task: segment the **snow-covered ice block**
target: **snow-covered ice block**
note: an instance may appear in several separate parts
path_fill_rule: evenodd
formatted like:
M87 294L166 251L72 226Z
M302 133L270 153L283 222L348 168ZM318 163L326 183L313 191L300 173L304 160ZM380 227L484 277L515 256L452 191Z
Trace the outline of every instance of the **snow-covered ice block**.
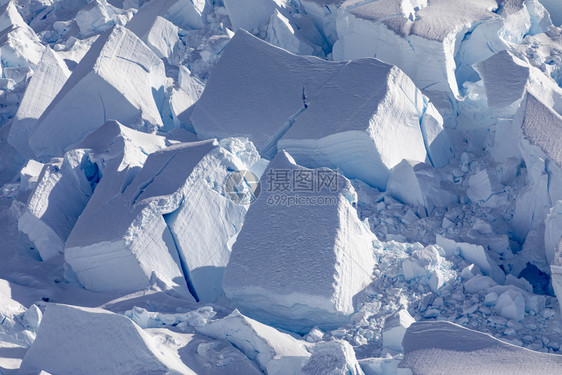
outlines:
M503 192L503 187L496 175L496 172L494 168L486 168L472 175L468 179L468 184L467 195L471 201L486 206L494 207L497 203L495 198L497 193Z
M44 166L44 164L36 161L32 159L30 159L25 166L20 172L20 191L23 192L27 191L32 190L36 187L39 177Z
M317 343L314 347L311 357L302 369L302 374L325 374L342 375L346 374L351 375L365 375L357 361L353 347L347 341L339 340Z
M153 0L144 2L139 11L143 18L149 15L152 17L160 16L168 20L177 26L181 28L189 30L194 29L201 29L204 25L204 18L203 14L205 9L206 0ZM148 24L143 27L152 27Z
M124 27L117 26L100 35L39 119L37 126L31 135L29 143L36 156L41 157L61 155L66 147L81 140L85 135L98 128L111 118L131 127L147 131L153 131L162 126L161 109L165 99L164 88L166 81L163 62L133 33Z
M424 208L430 213L434 207L445 207L450 204L457 202L459 198L451 186L447 186L439 171L426 163L414 162L408 160L404 160L392 168L386 191L394 197L404 203Z
M554 25L558 26L562 26L562 5L559 1L555 0L540 0L540 2L548 11L550 15L550 17Z
M76 14L75 21L82 37L87 37L101 33L117 25L124 26L132 18L133 13L129 11L124 11L113 6L106 1L108 0L93 0L85 6Z
M271 162L261 179L262 193L258 200L251 205L242 229L233 247L231 257L225 272L223 286L226 294L243 313L266 323L298 332L307 332L315 326L322 328L333 328L345 323L354 311L353 298L370 282L374 263L372 248L373 235L366 224L360 221L352 204L356 196L355 191L347 179L328 169L310 170L297 165L287 153L281 152Z
M266 325L242 315L239 311L235 311L225 318L212 322L207 325L195 328L200 332L210 337L227 340L244 353L247 357L256 362L262 371L269 375L300 374L301 369L310 356L309 348L310 344L304 341L298 340L288 334L281 332L270 326Z
M562 112L562 90L553 80L546 76L537 68L529 65L529 63L517 57L512 53L504 50L475 65L475 69L483 80L488 106L493 109L499 114L512 117L527 92L536 96L540 96L547 105L554 108L557 112ZM513 146L505 141L505 147Z
M266 37L265 40L271 44L277 46L297 55L311 55L313 52L313 48L301 40L296 34L295 27L288 18L283 15L278 9L275 9L269 20Z
M552 285L553 288L561 309L562 309L562 240L561 238L556 247L554 259L550 266Z
M557 246L562 238L562 201L557 201L554 205L547 217L545 221L545 251L547 260L550 264L554 260Z
M22 154L28 157L32 157L32 152L29 145L29 137L36 125L38 120L42 114L61 89L71 73L63 59L54 51L50 48L46 48L29 83L14 119L9 133L8 142Z
M502 285L505 281L505 274L501 269L489 256L483 246L451 240L440 235L436 235L436 241L437 245L443 248L448 256L456 254L460 255L464 259L471 263L473 263L480 268L484 275L489 276L496 282Z
M333 55L335 60L343 60L361 57L375 57L399 67L434 101L439 109L452 110L455 105L451 100L459 96L463 81L477 81L472 65L487 58L496 52L507 48L506 41L517 42L526 34L546 31L550 25L543 8L534 1L510 2L509 6L501 7L493 0L454 1L446 0L421 1L421 2L385 0L360 2L349 0L339 7L337 19L338 41L334 44ZM447 111L444 116L455 113Z
M416 321L405 309L401 309L385 320L383 335L383 347L389 349L402 352L402 341L407 328Z
M39 62L45 47L41 43L38 37L35 33L32 28L27 25L19 13L16 7L15 1L9 1L0 7L0 44L1 66L3 73L6 68L21 67L27 67L34 69Z
M38 179L37 185L30 196L25 210L18 220L18 229L28 235L39 252L42 259L46 260L64 252L64 244L79 216L85 207L100 177L97 165L90 160L88 150L77 149L68 152L63 159L57 159L45 165Z
M562 117L535 96L528 92L513 121L514 125L513 129L519 136L519 148L526 166L528 184L519 194L512 224L518 237L524 238L530 230L542 227L553 203L562 200L562 173Z
M219 145L215 140L178 144L150 154L140 171L114 169L106 171L89 204L77 223L66 244L65 259L77 275L80 282L88 289L99 291L134 291L142 289L149 285L153 273L165 284L186 292L188 286L196 299L213 301L221 292L222 273L228 261L232 239L242 225L247 206L236 204L227 197L226 182L231 170L243 170L248 168L241 160L253 162L259 159L256 149L240 147L239 157Z
M224 0L224 5L231 23L234 29L238 29L241 28L250 31L267 22L278 6L286 2L286 0Z
M507 290L499 296L495 304L496 311L502 316L508 319L519 321L523 319L525 312L525 300L522 293L512 290Z
M115 314L105 310L54 304L50 304L46 310L37 333L37 338L24 357L19 373L26 374L36 374L43 370L55 374L70 373L93 374L109 373L132 374L147 373L145 374L170 373L196 374L183 364L178 355L157 342L129 319L122 315Z
M132 31L151 48L156 55L161 58L169 58L172 54L176 45L179 41L178 31L178 27L168 20L161 16L162 12L160 5L165 2L152 1L141 8L127 25L126 27Z
M414 374L455 374L462 375L485 374L503 374L524 375L528 374L547 375L562 372L562 359L559 355L537 352L501 341L488 334L465 328L453 323L440 321L432 322L415 322L407 330L403 340L404 352L404 359L399 367L411 369Z
M266 43L240 30L225 49L219 62L213 70L205 89L191 116L194 128L200 137L248 136L262 154L271 157L279 150L286 149L300 163L309 167L322 166L341 169L348 177L362 179L370 184L384 188L391 168L405 158L417 161L428 161L439 167L447 164L450 152L446 138L442 132L442 118L406 75L397 68L374 59L364 59L348 62L329 62L310 57L296 56ZM395 138L402 141L393 142Z
M446 270L446 268L450 268L449 264L439 253L438 249L435 246L431 245L422 249L413 251L411 256L403 261L402 266L405 279L409 281L415 278L424 277L420 282L429 284L431 290L435 292L447 282L455 276Z

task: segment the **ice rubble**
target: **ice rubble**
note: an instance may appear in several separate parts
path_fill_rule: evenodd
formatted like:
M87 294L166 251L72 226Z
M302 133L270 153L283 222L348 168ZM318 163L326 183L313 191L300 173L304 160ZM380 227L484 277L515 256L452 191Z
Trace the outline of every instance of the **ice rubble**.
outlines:
M125 316L112 313L105 310L57 304L50 304L47 308L37 332L37 338L24 357L19 373L26 374L36 374L42 370L52 373L72 373L95 374L114 372L125 374L152 373L171 373L194 374L178 357L171 353Z
M335 60L369 57L375 57L399 67L430 97L445 117L453 116L455 98L460 98L460 88L464 82L477 80L472 65L508 47L508 42L518 42L527 34L532 34L546 31L551 24L547 14L542 6L535 0L516 2L497 2L493 0L453 1L446 0L420 1L374 1L360 2L349 0L340 5L337 15L337 31L339 37L334 46L333 55Z
M118 26L107 31L100 36L80 62L59 92L42 114L29 140L32 151L39 158L61 155L67 146L79 141L88 133L103 125L109 119L117 120L130 127L151 131L163 126L161 115L164 98L164 88L166 81L163 63L140 39L127 29ZM55 136L64 132L65 137ZM121 79L125 75L127 80Z
M250 207L242 229L232 249L232 254L224 275L223 287L226 294L242 312L261 321L298 332L305 332L316 325L320 327L333 327L346 321L354 311L353 298L369 282L374 261L370 253L372 235L359 219L353 206L355 192L347 179L327 169L315 171L298 166L288 154L281 151L269 165L261 179L262 193L259 199ZM301 173L317 173L321 171L334 184L314 191L285 193L268 189L283 183L283 176ZM316 222L315 228L310 228L307 223ZM313 201L323 203L313 205Z
M248 169L260 160L256 150L240 141L223 142L223 148L214 140L195 143L178 144L150 154L140 170L107 169L90 202L80 217L66 243L65 258L83 285L89 290L129 292L142 289L150 284L152 276L186 294L188 287L197 300L213 301L222 293L220 285L224 268L228 262L231 242L241 227L247 207L236 204L226 197L225 182L231 171Z
M534 352L498 340L488 335L447 322L416 322L410 326L406 332L403 343L404 349L404 359L399 366L405 368L409 368L415 374L521 374L553 374L562 371L562 356Z
M273 156L277 150L285 149L301 164L311 167L323 166L341 169L346 176L359 178L373 185L384 188L391 168L405 158L418 161L428 161L436 166L444 166L449 158L449 147L442 130L442 118L432 105L399 69L372 59L335 63L323 61L315 58L295 56L265 43L243 31L239 31L225 49L206 86L203 94L190 118L199 137L248 136L262 154ZM400 139L401 143L390 146L389 137ZM237 71L237 75L230 74L233 68Z

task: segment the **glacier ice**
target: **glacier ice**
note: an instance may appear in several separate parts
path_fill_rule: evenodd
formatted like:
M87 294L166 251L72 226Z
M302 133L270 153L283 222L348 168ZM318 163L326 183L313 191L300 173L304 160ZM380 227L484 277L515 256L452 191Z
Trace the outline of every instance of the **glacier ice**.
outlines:
M406 330L415 320L406 310L402 309L397 312L385 320L383 335L383 347L400 352L403 350L402 345L402 341Z
M50 304L46 310L37 333L37 338L26 354L21 365L20 374L33 374L44 370L50 373L71 373L98 374L108 372L117 372L123 374L152 373L173 373L196 374L181 362L180 358L167 351L163 346L159 346L153 338L126 317L100 309L88 308L57 304Z
M357 360L352 346L347 342L343 340L335 340L315 344L311 357L302 369L302 374L334 374L365 375Z
M213 338L226 339L238 348L252 360L256 361L262 371L268 374L299 374L302 367L311 355L308 348L310 344L304 341L298 340L286 333L281 332L273 328L243 315L236 310L225 318L211 322L203 326L197 327L198 331Z
M146 288L151 281L152 274L166 285L187 293L188 287L197 300L214 301L221 293L222 272L228 261L230 252L229 245L241 226L247 207L236 204L225 196L226 192L221 189L231 170L243 170L248 168L239 158L255 162L260 158L252 148L239 150L240 158L219 145L215 140L178 144L150 153L141 169L106 168L104 176L66 243L65 260L70 265L80 281L88 289L102 291L120 291L129 292Z
M262 177L262 194L250 208L241 231L232 249L232 253L224 275L223 287L226 294L242 312L265 323L299 332L306 332L313 327L335 327L346 322L354 311L353 297L363 289L370 280L374 261L370 249L374 237L359 219L353 205L355 192L347 179L327 169L317 170L335 184L312 192L277 192L273 189L284 182L283 176L301 173L311 174L315 171L298 166L287 153L281 151L269 165ZM307 223L316 222L315 228L310 228ZM299 184L290 183L289 191Z
M164 87L166 83L163 62L136 36L126 28L118 26L107 31L100 36L80 62L59 92L42 114L29 140L32 151L37 157L60 156L66 147L81 140L85 135L112 119L134 128L152 131L162 126L161 110L164 100ZM122 75L127 75L127 80L120 79Z
M298 57L264 43L246 32L239 31L225 49L191 115L193 126L200 137L248 136L262 154L273 157L277 150L285 149L301 164L312 168L322 166L341 169L347 177L358 178L384 189L391 168L405 158L418 161L427 161L439 167L447 163L450 156L449 146L442 129L442 118L434 107L403 72L396 68L373 59L364 59L348 62L331 63L308 57ZM389 137L401 138L399 145L389 146L392 141ZM238 73L234 76L230 73L233 68ZM267 88L269 95L262 94ZM355 153L348 153L351 147Z
M34 129L38 120L61 89L71 73L64 61L57 53L50 48L46 48L41 58L26 90L20 105L11 126L8 142L22 154L29 157L34 156L29 145L29 136Z
M552 374L562 371L562 358L558 355L533 352L499 340L487 334L468 329L449 322L416 322L410 326L406 332L403 343L404 349L404 359L399 366L411 369L414 374L435 374L439 373L472 374L476 373L499 374Z

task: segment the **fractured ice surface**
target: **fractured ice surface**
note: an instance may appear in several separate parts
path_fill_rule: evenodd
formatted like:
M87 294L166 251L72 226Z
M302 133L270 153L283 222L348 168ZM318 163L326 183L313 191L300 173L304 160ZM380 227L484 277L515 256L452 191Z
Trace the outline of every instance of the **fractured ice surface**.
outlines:
M520 41L525 34L546 31L550 25L548 15L537 1L517 2L508 2L505 7L491 0L453 1L447 0L419 1L403 1L385 0L360 2L349 0L339 7L337 19L338 40L334 46L334 59L338 60L362 57L376 57L388 63L395 64L411 77L418 87L432 99L438 108L446 111L443 115L448 118L456 105L450 100L459 97L461 84L468 80L476 80L472 65L508 47L507 42Z
M439 167L447 163L450 156L449 145L442 131L442 117L400 69L373 59L364 59L348 62L327 62L315 58L295 56L265 43L243 31L239 31L223 52L220 61L214 69L204 91L191 116L194 127L200 137L248 136L263 155L274 156L277 150L285 149L294 156L296 161L308 167L340 168L346 176L359 178L373 185L384 188L391 168L405 158L417 161L427 161ZM230 74L233 68L237 75Z
M100 291L133 291L142 289L149 285L152 274L166 285L187 293L188 286L197 299L214 300L221 292L222 273L230 254L229 243L241 226L247 207L238 205L225 197L224 185L230 171L248 169L240 159L213 140L194 143L177 144L150 154L140 170L123 170L115 167L106 171L89 204L77 223L66 244L65 258L85 288ZM254 162L259 158L255 150L242 147L237 154L246 161Z
M286 192L284 201L283 192L267 191L269 186L274 187L283 182L283 174L315 173L297 165L287 153L281 151L269 165L262 178L262 193L258 200L251 205L240 233L232 249L232 254L224 275L223 287L226 294L242 312L261 321L298 332L306 332L315 325L322 327L333 327L346 321L354 311L353 297L369 283L374 262L371 250L373 236L364 223L360 221L353 205L355 193L348 180L327 169L320 170L335 183L334 189L327 187L311 192ZM291 204L290 199L298 196L323 200L319 205L308 202ZM310 222L316 223L312 228Z
M236 310L228 316L197 328L198 331L210 337L227 340L242 351L246 356L257 363L261 370L268 374L274 375L291 374L299 374L302 367L310 356L308 348L309 344L304 341L298 340L286 333L281 332L272 327L266 325L245 316Z
M101 35L92 46L39 119L36 127L30 137L30 146L36 156L41 157L61 155L66 147L81 140L84 136L102 125L108 120L113 119L133 128L152 131L162 126L161 109L164 99L165 76L163 63L140 39L127 29L117 26Z
M72 373L95 374L114 372L122 374L155 373L171 373L194 374L180 359L162 346L157 344L151 337L127 317L104 310L57 304L50 304L45 312L34 343L24 357L20 371L23 374L35 374L43 370L53 373Z
M24 96L13 121L8 140L12 146L16 148L22 155L31 156L33 155L29 145L29 136L35 127L38 120L67 80L71 73L67 66L57 53L50 48L46 48L40 60L27 88Z

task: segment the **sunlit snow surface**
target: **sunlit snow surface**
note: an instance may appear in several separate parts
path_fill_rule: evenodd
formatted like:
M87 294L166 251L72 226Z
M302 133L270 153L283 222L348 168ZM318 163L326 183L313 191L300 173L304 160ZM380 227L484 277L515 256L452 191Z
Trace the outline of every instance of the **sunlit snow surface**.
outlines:
M0 374L432 374L562 374L562 320L558 298L562 298L562 53L561 4L549 0L0 0L0 355Z

